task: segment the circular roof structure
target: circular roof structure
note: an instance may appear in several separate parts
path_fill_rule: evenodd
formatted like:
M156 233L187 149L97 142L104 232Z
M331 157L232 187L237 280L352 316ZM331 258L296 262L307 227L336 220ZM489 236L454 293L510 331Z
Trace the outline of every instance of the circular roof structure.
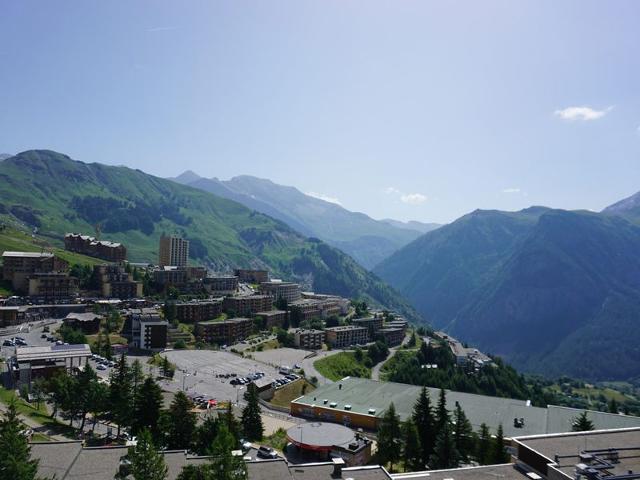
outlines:
M308 422L296 425L287 430L287 436L290 442L299 447L307 450L320 451L329 451L333 446L346 445L355 440L355 433L349 428L338 424L319 422Z

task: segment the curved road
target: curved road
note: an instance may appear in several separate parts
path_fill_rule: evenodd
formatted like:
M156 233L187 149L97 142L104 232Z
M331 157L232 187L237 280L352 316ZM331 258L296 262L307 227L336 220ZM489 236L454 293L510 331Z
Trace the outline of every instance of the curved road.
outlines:
M371 379L378 381L380 380L380 371L383 365L387 363L397 352L398 350L410 340L411 336L410 334L407 334L400 345L396 347L390 349L390 354L385 361L379 363L372 368L371 375Z
M335 382L325 377L319 372L315 368L314 363L318 360L341 352L344 350L331 350L329 351L324 351L318 352L318 354L314 356L306 358L302 361L302 367L305 373L306 378L309 379L314 376L318 379L318 385L322 385Z

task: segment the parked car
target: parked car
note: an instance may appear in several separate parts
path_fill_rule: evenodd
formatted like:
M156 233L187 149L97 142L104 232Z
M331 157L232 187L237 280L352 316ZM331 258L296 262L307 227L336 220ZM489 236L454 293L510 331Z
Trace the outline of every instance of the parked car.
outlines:
M10 340L4 340L3 344L1 345L6 346L15 346L15 343Z
M108 368L103 364L98 364L96 367L97 370L105 370Z
M252 443L246 440L242 439L240 441L240 444L243 450L248 450L252 448Z
M277 458L277 454L275 450L274 449L267 446L260 446L257 453L257 456L261 458L269 459L273 459Z

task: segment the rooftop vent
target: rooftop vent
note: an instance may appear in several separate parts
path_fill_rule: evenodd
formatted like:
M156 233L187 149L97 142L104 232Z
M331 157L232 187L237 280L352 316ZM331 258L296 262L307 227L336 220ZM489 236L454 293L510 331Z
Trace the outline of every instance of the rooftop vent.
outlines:
M368 410L368 414L373 415L376 413L376 409L375 408L371 408Z
M323 401L323 405L324 403L325 405L328 403L328 399L324 399Z
M334 408L338 405L337 404L336 402L332 402L328 405L332 408Z
M351 405L348 404L344 406L344 409L347 410L351 410L352 406L351 408Z

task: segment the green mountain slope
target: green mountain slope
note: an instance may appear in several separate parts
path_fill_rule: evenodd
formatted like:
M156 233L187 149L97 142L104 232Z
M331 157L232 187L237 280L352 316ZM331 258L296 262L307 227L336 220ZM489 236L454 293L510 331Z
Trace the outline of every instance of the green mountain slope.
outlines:
M395 254L376 269L379 274L416 303L416 307L437 326L480 348L503 356L515 365L529 371L550 374L565 374L592 379L630 379L640 375L640 331L637 327L640 308L640 227L618 217L587 212L573 212L535 208L515 213L491 212L475 212L435 232L427 234Z
M35 150L21 153L0 163L0 216L10 221L20 220L26 226L38 228L38 233L60 246L64 233L71 231L93 233L95 225L100 225L103 237L125 243L132 261L156 262L159 236L163 233L177 233L191 240L190 254L193 262L204 263L213 269L222 270L237 266L258 266L270 268L275 275L302 282L308 287L320 292L330 292L351 297L361 297L377 304L400 310L412 320L419 320L418 315L400 295L343 253L316 240L305 238L283 223L249 209L237 203L199 190L128 168L78 162L58 153L44 150Z
M282 221L302 234L318 238L346 252L366 268L371 268L401 247L420 236L424 230L431 230L437 228L436 224L407 223L375 220L362 213L352 212L339 205L305 194L294 187L279 185L269 180L243 175L224 182L218 179L194 178L193 172L185 172L174 180L238 202L250 208Z

